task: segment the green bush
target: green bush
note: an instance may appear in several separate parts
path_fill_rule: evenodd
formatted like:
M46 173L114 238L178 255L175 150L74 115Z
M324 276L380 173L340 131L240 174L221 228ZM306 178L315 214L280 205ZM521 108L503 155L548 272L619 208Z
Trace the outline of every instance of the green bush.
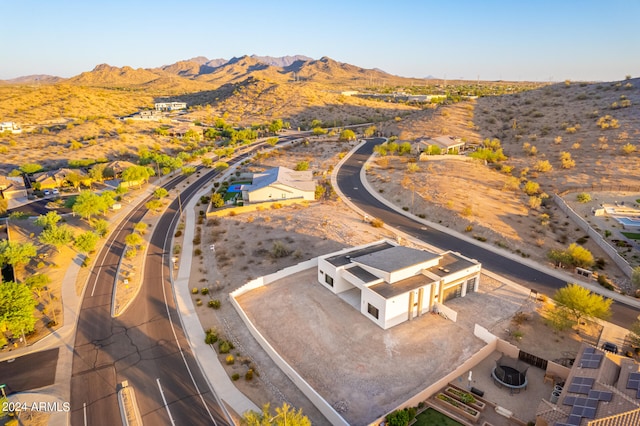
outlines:
M220 300L214 299L216 300L211 300L208 302L208 306L211 308L215 309L219 309L221 305L221 304Z
M218 337L217 333L214 329L210 328L211 329L206 330L205 343L210 345L214 344L218 341Z
M230 352L234 347L232 343L226 340L219 342L219 352L222 354L226 354Z
M592 200L590 194L583 192L578 194L577 194L576 198L578 202L582 203L586 203Z
M245 380L250 381L253 379L254 372L253 369L249 369L245 374Z
M240 376L238 373L234 373L231 377L232 380L235 381L239 380Z
M183 231L179 230L173 235L177 238L181 236L182 236L182 232Z
M199 289L197 287L193 287L195 288L192 288L192 294L194 294L194 295L199 293Z
M229 365L233 365L235 361L235 359L233 355L229 354L226 358L226 364Z

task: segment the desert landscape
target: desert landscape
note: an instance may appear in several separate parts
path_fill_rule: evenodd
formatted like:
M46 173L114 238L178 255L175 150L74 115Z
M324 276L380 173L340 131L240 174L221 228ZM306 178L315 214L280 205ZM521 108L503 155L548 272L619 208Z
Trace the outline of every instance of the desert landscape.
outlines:
M385 238L396 239L394 231L372 225L348 207L329 185L336 164L366 136L386 136L386 146L446 135L466 143L457 155L422 155L389 150L375 154L367 166L367 179L377 193L406 212L548 267L559 266L549 255L576 243L593 254L592 267L606 284L625 296L638 294L632 280L552 199L556 193L621 253L632 269L640 264L638 241L627 237L616 221L592 215L602 204L637 203L640 196L640 113L640 80L631 78L615 82L524 83L402 78L378 70L361 68L325 57L317 60L301 58L285 64L268 58L245 56L218 63L199 59L148 69L102 65L69 79L0 84L1 120L19 123L24 132L0 134L0 175L20 176L28 164L49 170L70 166L88 174L93 164L122 159L164 175L190 174L202 165L224 171L231 156L245 146L264 141L275 147L262 149L238 167L237 176L265 171L278 166L311 171L314 181L325 189L319 200L200 220L189 284L201 325L222 341L232 342L234 349L216 355L236 386L257 405L289 403L302 410L317 425L325 420L254 340L229 302L229 292L256 278L328 252ZM586 326L581 335L551 330L546 318L550 305L545 301L531 303L524 294L511 299L502 282L483 275L486 286L477 294L479 303L503 303L500 315L479 319L488 330L530 352L554 360L566 359L584 341L597 345L599 327ZM23 282L33 274L46 274L51 281L36 294L38 323L27 341L34 344L62 324L61 288L67 265L77 253L70 243L56 249L36 241L41 229L15 211L0 211L10 217L10 237L16 242L38 244L37 256L16 270L15 280ZM395 382L399 392L386 394L381 383L352 382L370 390L361 401L349 401L349 387L339 389L340 369L325 377L313 357L303 358L295 345L284 356L302 369L352 424L364 424L399 405L436 376L419 375ZM253 318L283 348L295 343L317 354L328 348L313 345L322 338L295 325L271 329L269 322L284 323L291 314L302 320L304 312L291 308L290 285L311 285L309 276L301 276L292 282L243 299ZM482 346L471 333L478 315L471 301L460 299L451 304L463 314L459 324L438 325L444 332L423 345L429 346L449 333L469 333L469 348ZM158 101L187 102L187 109L164 114L157 121L132 120L132 114L152 110ZM77 233L94 230L88 220L65 216L64 221ZM100 177L88 187L65 181L63 193L101 189ZM460 363L470 354L459 345L447 342ZM79 295L91 268L81 268L75 284ZM278 139L298 135L300 139L289 148L277 147ZM340 138L345 126L361 125L356 137ZM123 273L141 268L142 256L124 264ZM406 101L414 95L441 95L434 101ZM28 201L41 200L45 193L28 187ZM368 339L383 344L368 325L361 325ZM371 397L379 402L377 413L368 413L366 403ZM347 370L360 369L355 359L341 358ZM318 322L327 326L332 312L319 312ZM312 300L324 297L316 287L305 291ZM135 295L135 288L120 294L123 303ZM209 208L206 199L196 207L196 213ZM145 221L152 230L156 217L148 215ZM581 203L578 194L589 194L589 200ZM175 244L184 245L178 228ZM406 326L399 334L414 335ZM415 379L404 387L398 384ZM428 317L425 322L442 320Z

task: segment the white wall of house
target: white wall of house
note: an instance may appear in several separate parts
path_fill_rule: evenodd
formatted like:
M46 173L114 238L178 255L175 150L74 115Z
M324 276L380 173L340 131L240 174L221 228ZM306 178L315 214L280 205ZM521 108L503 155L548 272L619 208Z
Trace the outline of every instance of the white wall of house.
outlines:
M284 185L277 184L273 184L268 186L251 191L247 191L248 202L253 202L270 201L284 199L301 198L307 200L314 200L315 196L314 191L304 191Z
M344 267L337 268L333 265L327 262L325 258L318 258L318 281L325 287L335 294L337 294L350 289L354 287L354 285L345 280L340 272Z
M394 283L421 273L422 270L438 265L438 257L429 261L418 264L402 269L393 272L389 274L389 280L386 282Z
M386 299L371 290L366 289L361 292L361 314L362 314L382 328L387 329L385 319L387 315L387 303ZM370 306L374 308L370 314ZM375 316L375 311L377 308L377 319Z

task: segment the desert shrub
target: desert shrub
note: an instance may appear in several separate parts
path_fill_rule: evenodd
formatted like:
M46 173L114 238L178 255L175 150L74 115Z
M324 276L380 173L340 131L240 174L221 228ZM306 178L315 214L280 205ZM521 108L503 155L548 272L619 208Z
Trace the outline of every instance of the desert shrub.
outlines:
M194 250L194 255L199 256L202 254L202 250L198 248Z
M380 228L384 226L384 222L381 219L375 218L370 221L371 225L376 228Z
M503 191L509 190L510 191L516 191L519 189L520 185L520 181L517 177L513 177L513 176L508 178L505 182L503 187Z
M275 241L270 251L271 256L276 259L285 257L291 254L291 250L280 241Z
M272 209L280 209L284 206L280 203L274 202L271 206Z
M253 369L249 369L245 374L245 380L250 381L253 379L254 372Z
M215 309L219 309L221 305L221 304L220 300L216 299L215 300L211 300L208 302L208 306L211 308Z
M240 376L239 373L234 373L231 377L232 380L235 381L239 380Z
M235 359L233 355L229 354L226 358L225 360L227 365L233 365L235 363Z
M387 425L392 426L408 426L412 419L407 409L403 409L401 410L397 410L387 415L386 419Z
M234 210L230 210L232 211L229 211L228 215L232 217L237 215L237 214Z
M542 199L540 197L536 196L530 196L528 202L529 207L532 209L536 209L540 207L542 203Z
M537 195L540 191L540 187L538 183L536 182L531 181L527 181L525 184L523 189L526 194L530 196Z
M628 143L621 147L621 150L623 154L628 155L636 151L637 149L635 145Z
M192 293L193 295L194 293L194 295L199 293L199 289L196 287L195 287L191 289Z
M473 226L471 225L467 225L465 229L465 232L471 232L473 230Z
M598 274L597 282L603 287L609 290L613 291L614 287L612 283L610 282L605 274Z
M571 154L568 152L561 152L560 154L560 158L563 170L564 169L569 169L575 167L575 162L576 161L571 158Z
M204 286L201 290L201 294L204 295L210 294L209 293L209 288L205 287Z
M420 169L417 163L410 162L412 163L407 163L407 172L411 173L415 173L416 172Z
M221 354L225 354L229 353L232 348L232 344L228 341L227 340L223 340L219 342L218 347L219 351Z
M461 214L462 216L467 217L471 216L473 213L472 207L467 205L462 209Z
M179 230L173 235L177 238L181 236L182 236L182 232L183 231Z
M218 341L218 337L217 332L215 329L211 328L205 331L205 343L210 345L214 344Z
M578 202L582 203L586 203L592 200L590 194L583 192L578 194L577 194L576 198Z
M548 160L540 160L535 163L534 168L536 171L541 172L546 172L551 171L553 167L552 166Z
M294 168L294 170L299 171L305 171L309 169L309 162L307 161L299 161Z

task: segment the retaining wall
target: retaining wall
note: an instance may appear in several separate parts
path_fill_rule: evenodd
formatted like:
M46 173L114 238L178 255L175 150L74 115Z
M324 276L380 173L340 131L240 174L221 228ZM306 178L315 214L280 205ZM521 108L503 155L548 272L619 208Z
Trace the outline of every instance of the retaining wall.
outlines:
M252 335L278 366L289 378L318 409L332 425L340 425L349 426L346 421L318 392L297 373L293 367L289 365L261 334L253 324L235 298L257 288L264 286L281 279L286 276L312 268L317 268L318 260L315 258L284 269L275 273L255 279L234 291L230 293L230 297L231 302Z
M592 239L616 264L630 279L632 275L632 269L628 262L623 257L619 255L618 251L612 246L596 231L578 214L570 207L566 203L558 194L554 194L553 198L558 207L573 220L575 221L578 226L586 232Z

